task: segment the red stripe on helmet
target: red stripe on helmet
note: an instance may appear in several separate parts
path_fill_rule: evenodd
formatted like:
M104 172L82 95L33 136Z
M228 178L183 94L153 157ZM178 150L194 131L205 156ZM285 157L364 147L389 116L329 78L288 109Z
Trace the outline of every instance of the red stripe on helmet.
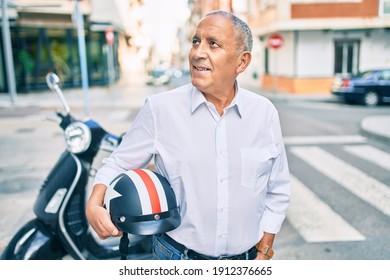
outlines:
M145 171L141 170L137 169L139 170L134 170L141 178L145 185L148 192L152 209L152 213L160 213L161 211L161 207L159 197L155 185L153 181L150 177Z

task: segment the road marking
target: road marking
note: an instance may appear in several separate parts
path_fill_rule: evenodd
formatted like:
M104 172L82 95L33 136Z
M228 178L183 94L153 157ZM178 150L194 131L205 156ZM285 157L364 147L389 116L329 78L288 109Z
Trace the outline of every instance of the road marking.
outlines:
M293 153L330 178L351 192L377 209L386 215L390 217L390 187L373 178L351 165L341 160L318 147L311 146L309 147L294 147L289 150Z
M359 157L375 164L385 169L390 171L390 154L378 149L368 145L357 145L355 146L345 146L344 149L345 150Z
M343 241L358 241L365 240L365 237L348 223L342 217L332 210L330 206L325 203L306 187L303 183L293 176L291 176L292 189L291 200L287 214L287 218L292 225L307 242L320 242Z
M330 135L326 135L324 136L296 136L284 137L284 141L285 145L305 145L324 144L328 144L357 143L355 144L361 143L365 143L368 139L364 137L359 135L336 135L328 136Z

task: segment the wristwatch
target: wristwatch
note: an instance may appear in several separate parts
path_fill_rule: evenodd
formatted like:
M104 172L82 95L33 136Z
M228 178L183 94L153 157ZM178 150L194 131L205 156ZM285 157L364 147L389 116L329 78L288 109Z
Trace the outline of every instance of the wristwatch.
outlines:
M272 248L265 244L261 242L258 242L256 245L256 249L263 254L267 256L271 259L272 258L274 254L274 250Z

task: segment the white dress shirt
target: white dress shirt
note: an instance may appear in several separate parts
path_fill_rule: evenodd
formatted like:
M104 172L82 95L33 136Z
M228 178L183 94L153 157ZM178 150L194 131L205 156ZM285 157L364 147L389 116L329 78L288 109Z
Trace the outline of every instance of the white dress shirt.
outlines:
M121 144L111 156L103 161L104 165L97 172L94 183L108 184L119 172L145 167L153 159L157 171L168 179L176 195L182 219L181 226L167 234L178 242L195 251L212 256L239 254L254 246L262 237L263 232L278 233L285 218L290 196L290 186L288 165L277 111L270 101L259 95L239 87L234 99L221 116L217 112L213 104L207 101L202 93L190 84L173 90L148 97Z

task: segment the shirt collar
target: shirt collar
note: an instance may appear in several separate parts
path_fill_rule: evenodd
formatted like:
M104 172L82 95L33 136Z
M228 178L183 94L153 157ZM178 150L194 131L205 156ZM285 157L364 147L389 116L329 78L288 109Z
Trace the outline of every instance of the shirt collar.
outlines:
M191 109L191 113L193 114L201 104L206 103L207 101L201 91L200 91L195 87L194 86L192 92ZM241 118L242 116L243 109L242 106L241 95L242 95L240 86L239 85L238 81L236 81L236 88L237 88L235 97L234 98L228 108L232 108L235 107L236 111Z
M193 87L191 99L191 113L193 114L199 106L207 101L201 91L200 91L195 87Z

